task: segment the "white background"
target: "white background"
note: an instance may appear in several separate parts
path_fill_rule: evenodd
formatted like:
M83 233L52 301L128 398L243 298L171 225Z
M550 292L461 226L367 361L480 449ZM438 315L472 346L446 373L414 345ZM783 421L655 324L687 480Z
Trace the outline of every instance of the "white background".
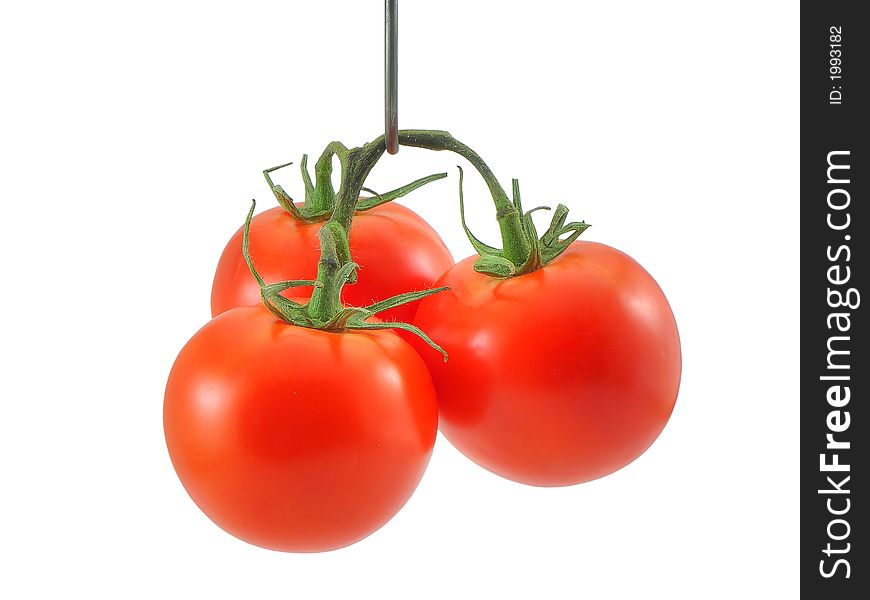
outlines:
M526 205L565 203L594 226L583 237L617 246L635 257L656 277L672 303L682 335L685 371L676 410L661 438L635 463L606 479L567 489L538 489L510 483L475 467L440 437L427 474L408 506L383 529L350 549L318 555L280 554L245 545L216 528L189 500L173 472L162 438L162 391L179 347L207 320L212 272L227 237L241 224L252 196L273 207L260 170L319 150L333 138L355 146L380 134L382 125L382 1L127 2L6 2L0 10L0 169L2 292L0 299L1 598L789 598L798 596L798 4L793 2L594 2L446 0L400 3L401 126L447 129L482 153L505 184L519 176ZM405 201L440 231L458 259L471 253L457 219L456 156L405 149L379 164L368 184L379 191L441 169L452 174ZM475 176L466 178L471 221L484 239L495 241L489 197ZM278 177L291 193L300 194L294 169Z

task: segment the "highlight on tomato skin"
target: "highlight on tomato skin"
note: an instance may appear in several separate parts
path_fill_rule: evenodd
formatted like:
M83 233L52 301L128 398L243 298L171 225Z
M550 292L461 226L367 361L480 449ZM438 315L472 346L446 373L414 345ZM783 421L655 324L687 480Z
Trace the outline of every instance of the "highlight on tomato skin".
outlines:
M436 283L451 290L422 300L414 322L438 341L451 357L444 364L436 353L418 344L418 350L430 369L437 392L442 433L460 451L481 466L505 478L534 486L566 486L593 480L620 469L641 455L661 433L673 411L680 383L681 357L679 334L671 308L655 280L633 258L604 244L577 241L550 264L530 273L510 278L496 278L474 271L475 256L457 263Z
M357 330L335 333L285 324L262 306L227 310L198 331L181 351L171 371L165 392L164 425L167 447L177 474L190 496L210 519L237 538L274 551L321 552L350 545L380 528L406 503L421 479L430 458L437 431L437 409L431 377L417 352L390 330Z
M353 259L360 265L360 276L357 282L344 288L342 298L347 305L364 306L404 292L428 289L455 261L439 235L425 220L410 209L395 202L389 202L355 215L350 229L350 242ZM274 207L255 216L251 224L251 256L265 280L313 279L316 273L319 252L318 233L323 223L299 222L281 207ZM261 303L260 291L256 281L251 277L241 252L242 229L240 228L228 242L221 256L215 273L211 297L212 317L237 306L252 306ZM411 321L417 305L407 304L385 311L381 316L382 320ZM306 290L292 290L292 295L299 296Z

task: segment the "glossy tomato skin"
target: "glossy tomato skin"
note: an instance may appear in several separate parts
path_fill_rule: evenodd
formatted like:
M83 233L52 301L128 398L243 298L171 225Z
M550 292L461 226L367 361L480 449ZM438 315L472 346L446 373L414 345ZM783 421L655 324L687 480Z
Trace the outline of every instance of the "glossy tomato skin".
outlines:
M676 400L681 372L681 352L677 327L668 302L654 279L631 257L603 244L576 241L565 253L540 270L510 279L495 279L473 271L474 256L455 265L436 284L450 286L452 290L423 299L414 322L447 350L449 362L422 346L418 348L430 368L438 396L441 432L464 454L482 466L506 478L536 486L560 486L576 484L607 475L634 460L652 444L668 421Z
M431 379L420 357L407 343L390 331L330 333L287 325L260 306L232 309L218 316L197 332L180 353L169 376L164 403L164 428L168 450L178 476L192 499L220 527L242 540L271 550L313 552L339 548L360 540L386 523L408 501L427 465L437 432L437 408Z
M437 233L418 215L406 207L391 202L355 215L351 228L350 241L353 260L361 266L357 283L345 286L342 296L344 304L361 307L401 293L429 288L454 262L448 249ZM296 221L282 207L275 207L254 217L251 224L249 250L255 266L267 283L296 279L314 279L320 254L318 235L322 223L309 224ZM241 227L229 241L219 261L214 280L211 299L212 317L237 306L251 306L261 303L259 288L250 273L241 252L242 232ZM416 310L416 302L379 313L379 319L410 322ZM287 294L303 297L311 288L295 288Z

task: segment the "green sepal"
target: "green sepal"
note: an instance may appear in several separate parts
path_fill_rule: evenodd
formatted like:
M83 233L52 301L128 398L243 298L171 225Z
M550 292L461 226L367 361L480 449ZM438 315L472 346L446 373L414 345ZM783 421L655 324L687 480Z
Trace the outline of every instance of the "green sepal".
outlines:
M354 311L346 321L344 325L346 329L372 330L379 329L400 329L416 335L432 348L441 353L445 362L449 359L446 351L421 330L412 324L399 321L386 321L378 323L366 321L366 319L386 310L412 302L417 301L429 296L449 290L449 287L439 287L420 291L403 293L372 304L361 309L348 309Z
M496 277L511 277L516 271L516 266L505 257L502 250L488 245L478 239L468 227L465 215L464 194L463 186L464 182L464 172L461 166L457 166L459 173L459 194L461 223L467 238L479 255L474 265L475 271Z
M314 188L307 165L308 159L308 155L304 153L300 165L301 175L305 191L305 203L308 203L314 195Z
M584 222L573 222L565 225L569 209L560 203L554 213L549 227L540 238L532 217L536 211L552 209L546 206L539 206L522 213L522 202L518 179L512 179L512 199L509 206L498 212L499 218L503 218L507 211L516 211L521 215L520 224L521 235L528 243L529 251L523 263L518 265L507 258L503 250L488 245L479 240L471 231L466 222L464 206L463 181L463 171L459 166L459 194L461 223L467 237L479 256L474 265L475 271L494 277L507 278L533 272L549 263L565 251L589 226ZM565 234L569 234L567 238L561 239Z
M432 288L419 291L402 293L374 303L365 308L373 315L408 303L420 300L424 298L450 289L449 287L443 286L444 287Z
M474 270L481 273L496 277L501 277L505 278L513 276L517 270L516 266L510 261L504 257L493 254L483 254L474 262Z
M545 206L540 206L526 212L523 216L522 221L523 230L526 234L529 241L530 251L526 260L520 268L515 272L518 275L529 273L539 268L545 264L543 261L536 227L532 218L533 213L540 210L550 210L550 208Z
M459 191L460 211L461 223L467 237L474 248L481 256L488 255L493 255L504 256L501 250L486 244L479 240L471 231L467 224L465 216L463 187L464 173L461 166L457 166L459 173Z
M320 285L316 280L289 280L270 284L268 284L261 287L261 294L264 298L279 295L288 289L296 287L316 287Z
M358 268L357 264L351 261L343 263L336 275L336 284L340 289L352 279L355 281ZM336 248L340 245L341 239L337 240Z
M390 329L400 329L406 331L415 335L421 339L428 345L442 354L444 363L448 361L448 355L446 351L429 337L428 335L416 326L402 322L369 322L354 315L349 321L347 325L347 329L367 330Z
M305 327L316 327L315 323L308 315L303 306L280 295L276 295L267 300L264 297L264 304L270 311L270 312L283 321L295 325Z
M555 211L549 228L540 239L539 247L542 260L545 264L551 261L565 251L590 225L582 221L565 224L569 210L563 204L559 204ZM566 233L568 237L562 238Z
M360 199L355 208L356 212L362 212L404 196L417 189L427 184L447 177L447 173L440 173L427 176L416 180L408 184L384 194L380 194L364 186L362 190L373 195L373 197Z
M339 142L332 142L326 148L315 165L315 179L313 183L308 168L308 155L304 153L300 165L300 170L305 192L305 199L301 206L297 206L294 200L281 186L274 183L270 173L293 164L287 163L263 171L266 181L281 207L285 209L295 220L310 223L323 222L329 220L334 212L337 194L332 183L332 160L335 155L339 158L343 172L347 164L348 149ZM404 196L429 183L446 177L447 173L438 173L421 178L384 194L379 194L363 186L362 190L372 194L372 197L359 199L354 212L362 212Z
M304 221L304 217L292 198L285 192L281 186L273 183L270 173L293 164L294 163L290 162L264 170L263 174L273 194L281 207L285 209L295 219ZM303 165L307 158L303 156Z
M338 142L333 142L327 146L315 165L315 185L310 198L307 199L305 208L311 213L318 213L332 208L335 200L335 191L332 184L333 156L338 156L343 168L346 158L347 148Z
M306 306L290 300L281 295L282 292L293 287L303 287L308 286L315 287L319 285L316 281L306 280L291 280L279 282L272 284L266 284L254 265L250 255L249 247L250 243L250 226L256 206L256 200L252 200L251 207L248 212L243 229L242 254L250 272L259 285L262 301L269 311L279 318L289 323L308 327L311 320L305 310Z
M328 331L340 332L348 329L348 324L353 317L366 312L364 309L353 307L345 307L337 313L328 321L322 324L319 328Z
M548 229L541 238L541 242L546 246L552 245L559 236L559 231L563 226L568 214L568 209L565 205L560 203L554 211L550 225Z
M242 254L249 269L259 286L263 303L270 312L280 319L292 325L328 331L391 329L401 329L418 336L427 344L442 354L446 363L447 353L420 329L408 323L393 321L374 323L365 320L379 313L450 289L442 287L400 294L374 303L366 307L343 307L327 320L314 318L309 310L310 301L304 304L298 303L282 296L282 292L295 287L307 287L322 288L322 284L312 280L288 280L267 285L254 265L250 255L250 228L257 201L253 200L243 227ZM339 263L338 258L342 248L346 248L347 235L340 235L344 228L336 221L330 221L320 230L320 236L328 240L326 246L330 251L333 261L339 264L334 276L334 283L340 295L341 288L355 277L359 265L349 260Z

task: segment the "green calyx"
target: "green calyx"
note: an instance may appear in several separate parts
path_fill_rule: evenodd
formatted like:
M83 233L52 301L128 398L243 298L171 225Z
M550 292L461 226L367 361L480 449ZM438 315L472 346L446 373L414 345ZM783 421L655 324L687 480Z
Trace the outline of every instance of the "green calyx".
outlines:
M462 167L458 167L459 175L460 214L463 228L470 242L479 255L474 267L476 271L495 277L510 277L522 275L536 270L549 263L561 254L590 226L583 221L566 223L569 208L560 203L554 212L550 225L543 235L539 237L532 218L533 213L542 210L551 210L551 207L541 206L523 212L518 179L512 179L512 204L516 210L516 214L521 215L520 226L521 232L529 251L524 261L516 262L509 259L505 250L489 246L478 239L471 231L466 222L464 208Z
M540 238L532 219L533 212L552 209L542 206L523 212L518 180L512 180L512 198L509 198L491 170L477 153L445 131L419 130L401 130L399 134L399 144L435 150L448 150L466 158L477 170L487 184L494 202L503 245L501 249L490 246L480 241L470 230L465 221L463 189L463 172L459 167L460 214L464 230L469 240L480 256L474 266L475 270L490 276L504 278L522 275L538 269L552 261L566 250L589 226L584 221L566 223L568 210L563 204L559 204L554 212L549 228Z
M335 209L338 195L332 183L333 158L338 157L342 172L342 177L347 167L348 149L339 142L332 142L325 149L315 164L315 177L313 183L308 167L308 155L303 155L300 165L302 178L305 190L305 201L299 206L281 186L273 183L271 173L292 164L287 163L262 171L267 182L280 205L296 220L309 223L322 222L329 219ZM362 212L404 196L420 187L429 183L446 177L447 173L439 173L418 179L408 184L383 194L379 194L365 187L359 188L372 196L358 199L355 206L355 212Z
M372 322L368 319L386 310L415 301L450 288L444 287L400 294L364 307L343 306L341 292L344 286L356 280L358 265L351 260L348 236L354 214L359 211L359 194L368 175L386 149L383 136L362 147L348 150L336 141L327 148L341 149L342 178L339 192L330 192L334 199L328 220L319 230L320 254L316 280L292 280L267 284L257 270L250 256L250 226L256 204L253 200L243 228L242 253L249 269L259 286L263 303L274 315L289 324L332 332L355 330L401 329L418 336L447 359L447 353L420 329L408 323L392 321ZM283 296L283 292L294 287L314 287L308 303L295 302ZM415 182L388 194L384 194L383 198L407 188L414 189L424 184ZM377 205L390 200L377 198Z

